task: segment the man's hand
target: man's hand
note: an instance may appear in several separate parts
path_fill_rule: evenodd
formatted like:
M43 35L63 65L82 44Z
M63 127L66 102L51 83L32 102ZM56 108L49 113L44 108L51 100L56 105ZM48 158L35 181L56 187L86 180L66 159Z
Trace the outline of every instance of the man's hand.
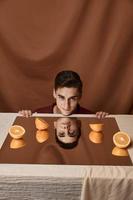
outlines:
M19 111L19 114L23 116L23 117L27 117L27 118L32 116L32 114L31 110L23 110Z
M102 111L98 111L100 112L96 112L96 117L100 119L104 118L110 114Z

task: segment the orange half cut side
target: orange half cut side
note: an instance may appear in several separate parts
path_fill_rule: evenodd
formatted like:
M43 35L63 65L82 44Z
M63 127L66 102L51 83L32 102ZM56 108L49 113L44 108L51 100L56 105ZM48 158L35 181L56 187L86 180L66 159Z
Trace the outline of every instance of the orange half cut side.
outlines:
M113 141L116 146L120 148L125 148L129 146L131 142L131 139L129 135L125 132L120 131L116 133L113 135Z
M14 125L10 127L8 131L11 137L15 139L19 139L22 138L25 133L25 131L24 127L23 127L19 125Z

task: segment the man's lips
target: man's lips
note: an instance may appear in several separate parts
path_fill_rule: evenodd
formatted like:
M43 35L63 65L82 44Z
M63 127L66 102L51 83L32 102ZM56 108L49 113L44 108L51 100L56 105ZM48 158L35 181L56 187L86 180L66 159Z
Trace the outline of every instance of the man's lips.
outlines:
M66 112L70 112L70 110L67 110L62 108L62 110Z

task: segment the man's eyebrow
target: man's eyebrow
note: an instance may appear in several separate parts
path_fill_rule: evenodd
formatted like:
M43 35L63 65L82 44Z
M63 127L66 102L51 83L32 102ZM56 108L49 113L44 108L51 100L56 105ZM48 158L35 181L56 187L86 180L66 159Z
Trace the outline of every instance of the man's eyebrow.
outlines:
M58 94L59 97L65 97L62 95Z
M80 96L78 95L73 96L69 97L69 99L72 98L76 98Z
M58 132L59 136L61 137L65 137L65 133L63 132Z
M68 98L69 99L74 98L78 98L79 96L80 95L75 95ZM57 95L60 97L61 97L65 98L66 97L60 94Z
M68 132L68 135L72 137L78 136L77 135L77 131L74 130L73 132ZM76 134L72 136L71 135L71 134Z

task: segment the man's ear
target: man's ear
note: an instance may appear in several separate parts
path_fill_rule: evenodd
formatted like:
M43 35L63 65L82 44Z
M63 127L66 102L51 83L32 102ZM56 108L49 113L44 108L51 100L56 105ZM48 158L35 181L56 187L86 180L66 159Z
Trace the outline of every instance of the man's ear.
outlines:
M56 93L54 88L53 91L53 97L56 98Z

